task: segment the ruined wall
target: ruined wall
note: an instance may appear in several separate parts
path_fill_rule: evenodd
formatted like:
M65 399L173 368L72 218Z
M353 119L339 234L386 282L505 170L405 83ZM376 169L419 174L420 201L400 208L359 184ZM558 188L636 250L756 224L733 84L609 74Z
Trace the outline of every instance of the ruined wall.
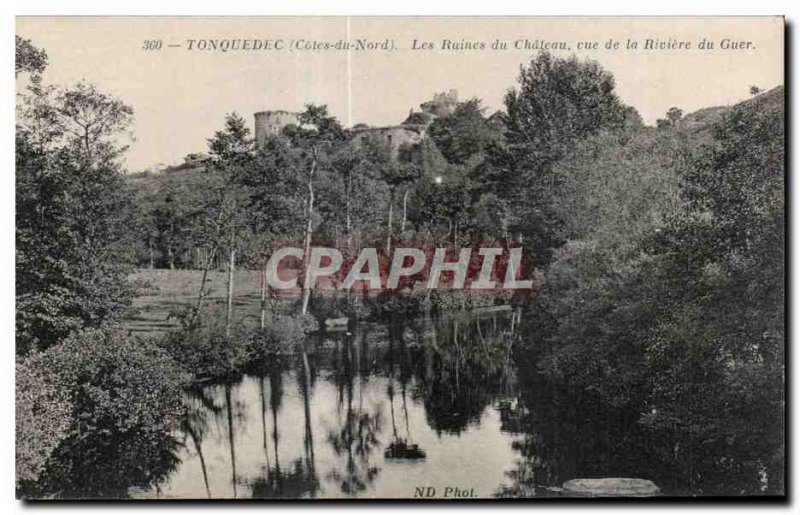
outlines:
M423 112L428 113L436 117L452 114L458 104L458 95L457 90L453 89L447 92L434 93L432 100L419 104Z
M413 126L393 126L391 127L367 128L355 129L352 131L353 135L353 144L357 146L361 146L366 138L373 138L390 147L393 157L397 157L398 151L401 146L405 144L412 145L420 142L424 136L424 128Z
M447 92L435 93L432 99L419 105L421 111L411 111L408 117L402 124L384 127L369 127L359 124L350 129L354 145L361 146L365 138L376 138L391 148L393 157L397 156L399 148L404 145L412 145L420 142L423 138L427 127L437 116L445 116L452 113L458 104L458 93L454 89ZM291 124L300 125L298 113L281 110L255 112L255 140L260 147L269 136L280 134L283 128Z

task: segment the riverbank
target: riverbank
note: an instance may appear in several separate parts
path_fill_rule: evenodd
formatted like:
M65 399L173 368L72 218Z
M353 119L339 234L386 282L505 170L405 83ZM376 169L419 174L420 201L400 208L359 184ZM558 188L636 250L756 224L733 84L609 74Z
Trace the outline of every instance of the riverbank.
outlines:
M126 320L124 326L128 334L145 337L159 337L181 326L174 314L195 303L203 274L202 270L138 269L129 276L129 281L138 289L132 305L137 312ZM407 315L427 311L434 307L440 312L456 312L464 309L485 310L508 310L507 298L483 294L457 291L425 295L424 287L411 295L392 296L387 293L370 296L370 306L365 306L359 295L350 296L354 304L348 306L361 318L379 317L393 313ZM258 327L261 314L260 271L241 269L235 274L233 311L236 322L252 328ZM206 282L207 291L204 302L205 307L222 309L227 301L227 271L208 271ZM330 300L332 295L324 294L313 300L312 311L316 314L341 320L345 314ZM271 299L269 310L276 314L289 314L295 298ZM338 304L346 304L343 298L338 298Z

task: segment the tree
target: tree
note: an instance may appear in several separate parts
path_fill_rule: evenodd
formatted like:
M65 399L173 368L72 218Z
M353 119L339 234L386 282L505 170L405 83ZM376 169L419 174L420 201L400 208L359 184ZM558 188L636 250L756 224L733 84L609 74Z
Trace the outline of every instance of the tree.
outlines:
M444 174L435 178L428 178L421 180L416 189L416 195L419 205L417 214L424 219L436 245L443 243L451 244L455 247L461 244L460 237L466 233L464 225L472 208L473 184L463 167L448 166Z
M391 144L378 137L373 138L367 137L362 140L363 147L371 168L375 169L387 187L385 249L387 256L391 252L394 229L394 206L397 189L409 184L415 180L417 176L416 168L405 158L405 148L398 152L397 158L393 154ZM408 187L404 194L404 208L407 201Z
M244 202L245 193L240 186L241 177L253 166L253 141L250 137L244 119L235 112L226 117L224 130L216 132L213 138L209 139L208 144L213 161L209 171L215 175L215 190L212 194L210 215L215 221L213 225L215 248L219 248L225 241L228 251L228 282L227 286L226 337L230 337L233 313L233 299L237 249L244 230L247 226L245 221ZM203 283L199 299L202 299Z
M644 420L652 430L689 432L693 437L683 452L691 454L695 445L702 445L708 454L733 458L703 463L704 467L721 470L726 474L760 479L763 492L783 492L784 436L782 425L784 410L784 190L784 93L782 88L734 106L713 129L713 143L700 149L693 164L683 176L682 209L676 211L664 229L653 238L652 252L657 256L652 281L658 288L656 296L664 300L647 349L647 364L657 376L649 401L658 409ZM703 477L690 477L694 481L709 481Z
M15 76L17 76L22 72L26 72L32 74L41 74L47 66L48 62L47 54L44 50L36 48L29 39L25 39L17 35L15 38Z
M312 286L307 280L310 263L310 251L314 228L315 202L315 182L320 174L328 170L331 156L335 153L337 145L345 141L344 131L336 118L328 115L327 106L319 106L309 103L299 117L301 127L288 127L285 131L299 158L300 168L303 170L307 189L306 204L306 223L302 283L303 292L301 308L301 315L307 315Z
M94 86L84 83L68 88L45 87L35 80L19 101L16 134L16 245L17 353L23 354L55 345L74 332L86 327L98 327L106 321L120 318L129 304L130 292L126 282L126 274L131 260L128 227L131 203L125 187L119 158L125 147L120 144L120 137L131 123L132 110L120 101L96 90ZM17 47L28 54L18 58L18 63L31 61L30 55L41 55L25 44ZM24 65L36 69L44 63L33 58L34 63Z
M98 91L94 85L80 81L75 87L59 91L54 106L57 116L68 142L84 154L84 159L91 160L96 152L100 161L109 161L117 158L128 148L109 140L109 135L123 134L132 122L133 110L120 100Z
M577 142L603 129L619 130L628 125L640 123L636 114L623 105L615 93L613 76L594 61L580 61L574 57L567 59L557 58L546 52L542 52L520 71L518 89L511 90L506 94L505 144L489 154L489 174L493 179L487 189L508 203L506 225L520 243L524 242L532 247L537 265L545 265L550 259L552 250L563 243L562 222L554 213L552 202L554 188L558 187L557 180L552 171L552 165L569 154Z
M261 270L261 308L260 324L262 329L266 328L267 310L267 302L270 297L266 274L266 266L274 244L301 238L300 228L304 222L305 186L296 158L287 139L281 136L271 136L256 150L254 162L239 179L247 193L246 203L247 219L250 229L250 241L251 259Z
M401 230L405 230L407 217L412 223L419 234L426 229L430 231L432 236L436 233L434 225L439 216L431 211L436 209L436 205L432 204L429 196L432 192L431 188L437 180L442 181L449 172L451 167L432 138L426 135L420 142L410 146L403 146L399 149L398 158L409 170L408 180L403 182L405 189L403 200L403 220L401 224Z
M376 237L383 218L383 202L375 202L375 199L387 198L387 184L383 181L381 164L373 161L366 138L365 145L358 147L349 143L341 145L339 150L332 156L330 181L321 184L320 213L325 220L325 225L331 229L326 236L336 241L340 240L340 234L344 234L344 242L346 247L354 249L366 238Z
M481 156L490 147L495 144L502 138L502 134L494 127L489 124L483 115L484 111L478 99L472 99L465 102L459 103L451 115L436 118L428 129L428 133L449 163L463 165L475 156Z
M666 114L666 118L657 120L657 127L661 129L674 126L682 119L683 115L682 110L676 107L671 107Z
M23 484L36 482L44 470L48 459L60 443L68 436L72 407L68 395L49 379L50 371L38 366L33 362L18 358L15 369L16 388L15 409L16 435L16 477L18 490Z
M117 323L128 311L131 291L127 283L131 244L132 196L127 189L119 159L125 147L121 140L133 117L131 108L84 82L68 88L45 86L37 75L46 65L45 53L17 39L17 71L34 71L26 91L18 97L16 136L16 268L17 392L18 492L20 496L51 497L124 496L130 486L149 487L162 478L174 461L175 440L170 436L180 405L185 376L167 356L151 343L124 337Z
M782 89L753 98L732 108L712 127L712 142L698 146L679 125L665 131L648 130L630 135L603 131L579 143L568 157L553 167L561 185L555 204L569 238L546 269L546 286L536 303L543 310L529 322L539 331L529 352L538 354L538 368L579 398L597 401L621 418L636 420L654 459L672 473L670 487L712 494L732 491L779 493L783 491L784 335L784 102Z

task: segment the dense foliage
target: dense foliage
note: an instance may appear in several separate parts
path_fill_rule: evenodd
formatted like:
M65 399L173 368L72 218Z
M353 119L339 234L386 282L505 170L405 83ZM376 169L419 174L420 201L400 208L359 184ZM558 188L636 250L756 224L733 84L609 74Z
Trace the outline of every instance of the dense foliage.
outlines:
M126 284L129 259L128 225L132 216L131 199L117 159L123 149L117 142L119 135L126 130L132 120L132 110L121 102L96 90L92 85L81 83L71 88L61 89L43 86L38 76L34 75L27 90L18 103L16 139L16 257L17 354L22 354L51 346L84 327L98 327L105 322L120 318L129 302L130 293Z
M16 373L15 418L16 424L16 470L18 482L29 483L37 481L45 466L47 460L57 446L67 437L72 409L67 393L58 389L48 376L49 371L41 367L40 363L18 358L15 369Z
M564 226L566 222L554 206L561 178L554 172L554 165L567 156L578 142L603 130L614 132L641 124L637 112L621 103L614 90L614 77L596 62L557 58L547 53L541 53L520 71L519 88L510 90L506 96L505 137L504 145L491 154L488 167L489 189L501 204L501 218L507 235L533 249L535 262L539 267L550 263L553 250L565 242Z
M59 345L31 356L23 369L46 371L49 388L58 391L68 399L71 405L68 430L50 455L36 483L20 482L22 495L72 497L123 497L131 486L148 487L161 478L176 461L172 454L177 444L170 432L176 427L181 410L180 393L187 379L185 372L172 361L164 351L151 342L127 338L118 330L103 328L75 334ZM38 417L33 425L44 432L47 419ZM47 427L48 434L58 431L61 425ZM47 415L48 419L59 416L57 411Z
M777 90L734 107L714 128L710 144L692 148L680 123L625 140L589 139L557 168L564 178L563 201L571 240L559 250L547 273L547 290L542 301L550 324L539 330L547 335L548 351L541 352L540 369L618 410L637 412L638 422L662 441L657 458L684 472L671 478L673 488L713 493L723 491L732 477L761 477L760 487L751 483L750 492L780 492L783 488L784 211L783 90Z
M130 264L128 230L134 211L119 159L124 149L119 140L132 121L132 108L83 82L67 89L44 85L41 76L47 62L46 53L17 39L17 72L28 85L19 96L16 135L16 293L17 490L24 497L116 497L125 495L129 486L148 486L166 472L175 443L169 435L180 410L180 394L187 377L158 346L126 337L115 324L128 310L131 291L126 279Z

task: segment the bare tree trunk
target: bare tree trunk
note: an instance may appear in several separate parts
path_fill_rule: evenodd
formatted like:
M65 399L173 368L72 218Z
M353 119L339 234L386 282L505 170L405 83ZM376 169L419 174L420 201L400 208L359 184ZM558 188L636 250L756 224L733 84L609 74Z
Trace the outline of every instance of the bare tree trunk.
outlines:
M193 429L189 428L187 431L191 438L197 451L199 458L205 486L208 498L210 499L212 498L209 486L208 474L204 456L202 451L202 447L201 441L197 436Z
M313 179L317 163L317 150L314 148L314 156L309 173L307 186L308 190L307 219L304 252L304 268L302 288L303 288L303 293L301 313L303 315L307 314L311 290L312 285L306 283L309 271L310 262L311 244L313 229L314 192L313 185Z
M453 221L452 218L448 218L448 226L447 235L445 236L450 237L453 233L453 229L454 229L453 225Z
M232 321L233 307L234 282L235 274L235 261L236 251L233 240L233 236L231 234L229 253L228 275L227 296L227 308L225 332L226 338L230 338Z
M217 253L221 235L222 210L217 217L215 225L216 227L216 232L213 245L211 252L205 251L204 256L203 272L201 280L201 284L198 293L195 311L195 317L199 316L204 298L205 294L205 284L207 280L209 270L212 265ZM191 322L195 323L196 319Z
M265 326L267 307L267 293L266 270L266 258L262 264L260 277L261 281L260 302L260 329L264 330Z
M264 452L266 460L267 470L267 474L269 474L270 464L268 447L267 424L267 405L264 384L264 379L262 376L259 382L261 405L262 438Z
M387 233L386 254L388 255L390 253L392 240L393 212L393 208L394 194L392 190L389 197L388 222Z
M198 314L202 306L202 302L204 298L205 286L209 270L212 264L211 260L212 256L207 253L206 258L203 265L203 273L201 279L201 284L199 289L196 307Z
M313 442L313 437L311 419L310 396L311 380L310 367L306 351L304 348L302 352L303 374L303 385L302 389L304 405L305 431L304 445L306 453L306 458L310 474L313 473L315 467L314 462L315 462Z
M225 385L225 390L226 406L228 425L228 436L230 449L231 465L231 475L234 498L237 497L236 472L236 463L235 446L232 407L231 388L229 385Z
M407 188L404 193L403 198L403 210L401 228L401 234L404 233L406 225L407 217L407 202L410 189Z
M454 321L453 335L454 353L454 360L456 391L460 391L460 379L459 375L460 361L460 357L461 351L458 338L458 333L459 327L457 318Z
M352 173L348 174L346 193L346 232L347 244L348 248L352 246L352 229L351 206L352 175Z
M313 207L313 187L309 182L309 212L306 230L304 249L304 265L303 282L302 286L303 290L302 307L301 312L304 316L307 313L310 296L311 285L306 283L309 272L309 265L311 250L311 240L313 231L311 210Z

